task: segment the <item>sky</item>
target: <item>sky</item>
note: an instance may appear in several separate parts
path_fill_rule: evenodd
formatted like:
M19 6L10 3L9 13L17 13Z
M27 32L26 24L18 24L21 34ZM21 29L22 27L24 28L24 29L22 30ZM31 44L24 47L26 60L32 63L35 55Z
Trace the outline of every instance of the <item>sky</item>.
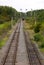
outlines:
M1 5L5 6L9 6L14 8L18 11L26 12L26 11L30 11L32 9L33 10L40 9L44 9L44 0L0 0L0 7ZM22 10L21 11L21 9L22 9ZM27 9L28 10L26 10L26 9Z

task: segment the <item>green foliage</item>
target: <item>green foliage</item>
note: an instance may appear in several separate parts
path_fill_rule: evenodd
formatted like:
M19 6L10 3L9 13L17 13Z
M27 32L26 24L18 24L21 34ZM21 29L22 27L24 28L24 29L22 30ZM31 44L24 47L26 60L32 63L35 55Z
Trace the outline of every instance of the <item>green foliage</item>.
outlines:
M6 6L0 6L0 35L1 35L11 29L11 20L13 17L13 26L15 24L19 17L18 16L19 12L17 12L14 8Z
M44 21L44 9L40 9L42 10L34 10L31 12L32 11L28 11L27 13L27 17L30 17L28 18L33 17L34 17L34 20L35 18L37 22L41 22ZM32 13L32 16L31 14ZM35 13L35 14L34 15L34 13Z
M42 40L40 39L42 39L44 38L40 35L42 34L35 34L34 36L34 40L37 42Z
M1 35L5 32L6 32L11 29L11 25L10 21L8 22L3 23L5 24L0 24L0 35Z
M34 32L37 33L40 31L41 25L42 24L36 24L36 26L34 28Z
M40 48L44 48L44 39L41 43Z
M6 41L7 41L8 37L3 38L5 39L0 40L0 49L4 46Z
M15 11L17 10L11 7L5 6L0 6L0 24L1 24L7 21L10 21L13 16L13 18L14 20L19 18L19 15L18 17L19 13L20 12Z
M34 27L34 25L32 25L31 24L30 29L33 29Z
M34 37L34 41L36 41L41 51L44 52L44 9L40 9L42 10L38 10L28 11L27 14L28 22L29 20L31 24L29 25L32 25L31 29L33 29L35 33ZM32 12L32 16L31 14ZM36 20L36 24L35 22ZM34 29L33 27L34 25Z
M42 39L41 37L41 41L40 48L44 48L44 35Z

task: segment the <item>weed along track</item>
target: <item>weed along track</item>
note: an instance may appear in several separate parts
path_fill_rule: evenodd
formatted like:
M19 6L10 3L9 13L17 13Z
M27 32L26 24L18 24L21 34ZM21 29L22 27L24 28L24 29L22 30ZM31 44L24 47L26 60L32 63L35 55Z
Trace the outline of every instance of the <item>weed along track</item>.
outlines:
M42 63L43 59L41 57L40 53L39 53L38 49L35 44L30 41L32 40L30 40L27 32L24 32L25 36L26 45L27 49L28 56L30 65L44 65L43 61Z
M6 53L5 54L5 55L0 64L1 65L14 65L15 63L16 55L18 43L18 41L20 30L20 22L16 28L15 33L14 31L13 37L9 46Z

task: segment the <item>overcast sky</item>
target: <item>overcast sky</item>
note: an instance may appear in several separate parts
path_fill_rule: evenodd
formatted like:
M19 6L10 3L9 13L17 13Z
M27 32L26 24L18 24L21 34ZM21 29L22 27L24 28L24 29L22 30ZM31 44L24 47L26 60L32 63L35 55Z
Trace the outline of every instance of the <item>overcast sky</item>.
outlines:
M44 9L44 0L0 0L0 7L2 5L6 6L5 5L9 6L13 6L12 7L17 9L19 12L21 8L23 12L25 12L27 10L25 9L31 10L31 9L35 10L36 9Z

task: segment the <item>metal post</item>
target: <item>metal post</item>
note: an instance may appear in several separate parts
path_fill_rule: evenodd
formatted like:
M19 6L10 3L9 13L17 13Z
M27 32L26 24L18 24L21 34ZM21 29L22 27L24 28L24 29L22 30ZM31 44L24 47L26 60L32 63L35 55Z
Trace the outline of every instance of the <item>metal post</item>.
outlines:
M36 20L35 11L34 14L35 24L36 26Z
M16 18L16 10L15 12L15 20Z
M21 15L21 11L20 14L20 19L22 16ZM22 11L22 9L19 10Z
M32 16L32 8L31 10L31 18Z
M33 25L32 18L32 8L31 10L31 21Z
M11 19L11 28L13 28L13 16Z
M26 12L25 15L27 16ZM27 9L26 10L27 12ZM25 18L26 18L26 17L25 16Z

